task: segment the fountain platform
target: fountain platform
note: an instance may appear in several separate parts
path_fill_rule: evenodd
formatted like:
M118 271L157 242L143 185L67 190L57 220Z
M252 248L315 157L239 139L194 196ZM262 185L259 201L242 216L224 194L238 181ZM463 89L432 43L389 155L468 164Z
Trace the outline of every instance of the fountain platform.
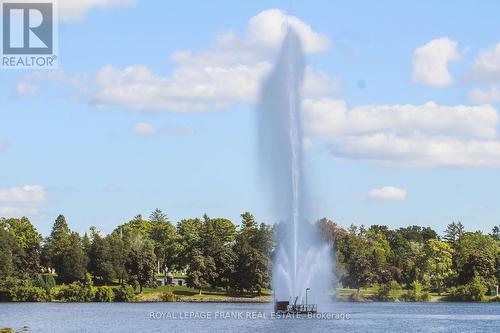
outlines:
M274 312L278 314L313 314L317 312L317 304L297 304L298 297L296 297L295 302L291 305L289 301L275 301L274 306Z

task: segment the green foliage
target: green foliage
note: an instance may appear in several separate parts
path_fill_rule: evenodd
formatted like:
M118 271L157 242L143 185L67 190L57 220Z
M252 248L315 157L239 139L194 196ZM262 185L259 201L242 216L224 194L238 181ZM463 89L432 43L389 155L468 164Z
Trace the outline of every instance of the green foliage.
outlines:
M108 237L102 238L94 228L92 231L92 240L89 250L88 248L89 263L88 267L93 276L101 280L102 283L111 283L114 279L116 275L114 268L111 249L111 245Z
M264 224L258 225L251 213L247 212L241 215L242 219L242 225L236 236L235 242L233 248L236 257L235 264L235 272L233 273L231 285L235 288L240 290L255 291L260 294L262 290L270 285L271 251L274 239L273 230L268 226Z
M481 277L484 283L489 287L493 287L496 283L496 259L494 255L485 251L478 250L477 252L471 253L465 262L459 274L459 280L463 283L470 281L477 276Z
M460 222L456 223L454 221L450 224L448 224L445 234L443 238L444 240L454 246L456 243L462 236L464 232L464 228L463 224L459 221Z
M490 236L478 231L479 232L464 232L461 238L456 243L456 255L454 256L455 268L459 276L458 283L465 284L471 281L474 276L474 272L484 278L487 283L490 283L494 274L491 269L491 262L493 259L493 266L495 265L494 261L497 255L500 250L499 246L499 242ZM486 259L484 260L478 259L478 254ZM479 267L484 267L480 269Z
M411 290L409 290L407 294L404 294L400 296L401 299L405 301L428 301L432 298L428 292L424 292L422 283L416 280L411 285Z
M175 228L168 220L167 216L161 210L157 209L151 213L150 220L152 224L150 236L154 243L154 251L158 261L158 266L160 267L161 271L165 273L169 267L173 268L176 263L180 249L180 245L178 241L178 236Z
M36 281L35 285L45 290L49 296L52 288L53 288L57 285L53 276L49 274L40 274L36 276Z
M54 224L51 234L47 239L42 254L43 261L47 266L55 269L60 280L65 282L69 282L83 279L85 275L87 263L88 259L83 249L80 236L75 232L71 232L63 215L59 215Z
M167 302L176 302L178 297L172 292L168 292L163 295L162 294L162 299Z
M101 286L99 287L95 287L94 290L95 297L95 301L100 302L112 302L115 298L114 292L112 288L108 286Z
M129 283L135 288L138 284L140 288L140 292L142 292L143 287L151 285L154 281L156 264L156 258L152 243L149 239L143 237L141 233L137 233L135 234L131 234L131 249L127 260L125 264L127 271Z
M272 226L257 223L251 213L243 213L241 226L237 227L230 220L205 216L201 219L181 220L175 228L162 211L156 208L146 220L140 214L117 228L109 235L101 236L94 228L82 237L77 233L71 231L62 215L57 217L49 237L41 244L41 236L27 218L13 219L0 218L0 301L25 300L43 301L52 298L62 301L121 301L133 300L135 288L153 286L156 271L164 273L179 270L187 273L187 285L199 290L206 289L259 293L270 286L271 262L276 243L282 236L287 223L279 223ZM466 232L460 222L449 224L441 242L435 231L427 227L411 226L394 230L382 225L373 225L368 228L352 226L346 230L327 218L317 222L317 229L322 240L330 243L336 251L336 275L341 285L357 289L377 285L376 298L388 300L398 298L419 301L429 298L428 290L444 291L454 286L451 295L457 299L481 300L487 288L491 288L500 282L500 227L496 227L489 235L478 232ZM87 270L93 274L97 285L110 285L117 280L121 287L109 288L94 288ZM398 297L399 284L410 291ZM54 279L67 284L57 287ZM41 272L53 272L57 272L55 276ZM132 286L123 286L126 281Z
M22 260L24 253L17 243L14 237L7 231L0 227L0 278L6 278L8 277L19 276L22 264Z
M370 262L370 258L372 254L365 231L360 229L358 233L358 227L351 226L348 232L342 240L344 244L342 245L341 249L343 253L344 262L346 271L346 275L342 277L342 281L348 286L352 288L359 289L366 286L371 282L373 277L372 272L372 267Z
M177 262L180 267L184 267L188 266L190 261L192 257L192 250L201 246L201 232L203 224L201 220L196 218L197 219L185 219L180 221L177 225L177 232L179 239L179 253Z
M4 229L6 231L15 239L16 245L21 250L19 258L20 262L20 266L17 267L17 271L22 275L33 277L40 272L40 250L42 237L31 223L29 219L25 217L19 218L21 219L9 218L10 219L0 218L0 229Z
M64 302L89 302L93 301L95 297L93 285L92 280L90 274L86 273L84 282L76 281L72 283L67 285L63 284L52 289L52 297L56 300Z
M66 302L89 302L93 301L95 296L92 288L89 288L79 281L77 281L67 285L62 285L57 287L53 289L53 295L54 299L59 301Z
M125 237L130 234L134 234L139 233L144 237L149 237L151 232L152 227L152 223L149 221L144 219L141 214L135 216L132 220L118 227L115 230L122 234Z
M187 277L186 282L189 287L198 289L201 295L203 287L207 286L210 280L212 280L216 277L215 266L215 262L213 258L209 256L205 257L199 249L193 249L192 254L187 272Z
M391 281L386 283L378 285L376 294L375 295L375 299L379 301L388 301L398 299L398 293L397 293L401 288L401 286L395 281Z
M5 302L41 302L49 300L49 294L42 288L36 286L29 280L21 280L14 278L9 278L0 280L0 301Z
M453 250L450 245L442 241L434 239L429 239L426 243L424 248L425 258L425 273L427 273L430 281L435 287L439 294L441 293L444 282L453 274L452 265L452 258Z
M34 286L31 282L27 281L23 281L23 283L18 284L12 291L12 301L19 302L43 302L49 300L49 297L45 289L38 287Z
M135 296L135 294L134 289L130 286L121 286L119 287L113 288L114 300L114 301L119 302L129 302L133 300Z
M481 278L476 275L470 282L465 285L461 285L454 288L451 288L450 293L450 297L456 300L467 301L485 301L485 294L488 289Z

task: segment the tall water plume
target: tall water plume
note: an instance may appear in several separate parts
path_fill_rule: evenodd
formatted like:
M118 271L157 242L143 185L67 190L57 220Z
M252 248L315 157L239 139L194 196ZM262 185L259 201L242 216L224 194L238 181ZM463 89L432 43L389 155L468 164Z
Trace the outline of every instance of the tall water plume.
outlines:
M332 285L330 248L319 241L314 226L306 220L313 216L308 210L303 160L303 142L301 116L301 98L300 93L304 77L305 61L300 39L294 30L288 27L277 60L272 72L263 83L259 102L257 107L259 148L261 171L272 195L274 213L279 220L278 244L273 265L273 289L278 299L286 299L304 296L306 288L311 288L310 300L317 299L317 295L326 295Z

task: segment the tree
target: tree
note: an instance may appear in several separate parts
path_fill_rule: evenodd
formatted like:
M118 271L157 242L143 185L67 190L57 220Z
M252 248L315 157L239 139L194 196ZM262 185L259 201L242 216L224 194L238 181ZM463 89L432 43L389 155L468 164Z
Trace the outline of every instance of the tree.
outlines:
M81 239L78 233L72 232L69 237L70 241L70 245L64 251L62 262L62 265L56 269L58 276L61 280L66 282L70 282L78 280L83 280L87 272L86 265L87 267L88 260L83 250L81 243Z
M112 282L116 275L114 268L112 259L110 246L108 238L102 238L99 234L95 228L91 228L92 232L92 240L91 245L89 251L89 270L95 277L100 279L103 284Z
M63 215L59 215L56 220L53 226L50 236L46 239L45 244L42 251L42 257L43 263L47 266L56 270L56 272L62 268L64 256L66 250L70 245L70 231Z
M203 236L201 249L205 258L212 258L213 261L215 265L215 271L211 273L208 282L214 287L221 287L228 290L234 269L234 263L236 259L235 254L232 247L235 239L236 227L230 220L219 218L211 219L205 213L203 227Z
M163 213L160 209L156 208L150 215L149 220L152 224L155 224L164 222L168 222L168 218L167 214Z
M358 230L357 226L351 225L347 233L343 239L344 244L341 249L344 260L345 270L345 274L341 279L345 285L358 290L363 287L367 286L372 280L371 264L369 259L370 253L366 236L366 232L363 230Z
M490 253L483 251L478 251L470 254L461 271L460 270L459 279L460 283L465 284L469 283L476 277L480 278L485 285L491 288L495 285L497 281L496 276L496 257Z
M495 239L488 235L484 235L480 230L475 232L465 232L456 243L456 249L454 259L456 269L458 273L458 283L464 284L470 281L475 273L483 279L484 283L491 285L495 272L492 273L491 266L495 267L495 262L497 254L500 251L499 244Z
M189 287L198 289L201 296L203 287L207 285L211 281L213 281L216 275L216 267L214 259L210 256L206 257L201 253L200 249L194 248L192 254L190 257L190 262L187 271L187 278L186 282Z
M20 273L34 278L40 271L40 253L42 237L31 223L28 218L23 217L20 219L16 219L12 218L8 219L0 218L0 228L2 228L8 232L13 236L23 253L20 258L22 262L19 268Z
M22 264L22 258L24 254L22 250L19 246L14 237L8 232L4 228L0 227L0 279L4 279L18 275L19 269Z
M439 240L433 239L429 239L426 243L424 249L426 262L425 263L426 271L429 276L430 282L435 285L439 295L441 294L443 283L444 285L445 280L453 274L452 265L452 260L453 250L449 244Z
M83 279L85 277L87 261L88 260L82 246L80 236L75 232L71 232L63 215L59 215L54 224L50 235L46 241L42 253L42 257L45 264L49 267L54 268L60 279L65 282L70 282Z
M201 241L201 233L203 224L201 220L197 218L193 219L185 219L180 221L177 225L177 232L179 239L179 248L177 260L177 265L181 268L185 268L188 266L192 256L192 252L194 249L198 249L202 246Z
M464 232L464 227L463 225L459 220L457 224L453 221L450 225L449 223L446 230L445 229L445 234L443 238L443 239L449 243L453 246L454 246L456 242L460 239Z
M392 272L389 268L388 258L391 258L391 250L389 242L386 236L388 232L379 226L371 226L366 233L367 245L370 251L369 258L371 265L372 276L380 283L386 283L393 279Z
M493 238L497 241L500 241L500 226L495 226L492 228L491 237Z
M177 239L177 235L175 227L168 221L167 215L157 208L156 210L151 213L150 218L152 225L150 233L150 237L154 242L154 249L157 260L157 269L159 274L162 271L166 272L167 269L173 267L176 261L179 250Z
M135 287L139 285L141 294L144 287L150 285L154 282L155 273L156 259L152 242L144 237L141 233L138 232L134 234L130 234L130 252L125 265L127 272L129 283Z
M126 223L117 227L115 230L119 232L126 237L129 234L139 232L145 237L149 237L151 232L152 227L152 223L149 221L144 219L142 215L138 213L133 219Z
M234 252L236 256L235 269L233 276L232 286L242 291L244 290L255 291L260 294L262 289L269 286L270 280L270 276L269 272L271 267L270 255L272 250L272 242L273 238L272 229L264 224L258 225L252 214L246 212L241 215L242 219L241 227L236 236L234 247Z
M413 225L408 227L400 228L396 231L409 241L413 241L421 243L425 243L430 239L438 239L438 235L432 228L428 227L422 227Z
M117 277L121 286L127 278L127 273L126 264L128 256L130 252L130 246L129 242L125 242L122 235L115 231L110 234L106 238L109 244L110 256L111 261L116 279Z

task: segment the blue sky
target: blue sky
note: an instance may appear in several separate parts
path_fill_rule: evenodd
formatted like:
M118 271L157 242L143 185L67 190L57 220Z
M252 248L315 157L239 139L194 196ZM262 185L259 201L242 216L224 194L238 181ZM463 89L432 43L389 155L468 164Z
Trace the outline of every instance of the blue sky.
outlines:
M275 222L259 183L256 155L255 101L260 81L268 72L281 38L279 33L286 14L303 40L309 66L304 91L303 119L307 137L306 167L317 217L326 216L345 226L352 224L385 224L394 227L416 224L434 227L439 233L453 220L461 220L467 228L488 231L500 222L500 206L496 203L500 190L500 139L498 133L498 109L500 105L500 5L494 1L471 2L459 1L380 2L288 1L217 2L185 1L174 3L134 0L60 1L59 70L51 71L1 70L0 79L0 216L29 215L40 231L47 235L56 216L64 213L73 229L84 232L91 224L106 233L139 213L146 215L157 207L167 212L172 222L205 214L227 217L238 223L241 212L251 210L261 222Z

